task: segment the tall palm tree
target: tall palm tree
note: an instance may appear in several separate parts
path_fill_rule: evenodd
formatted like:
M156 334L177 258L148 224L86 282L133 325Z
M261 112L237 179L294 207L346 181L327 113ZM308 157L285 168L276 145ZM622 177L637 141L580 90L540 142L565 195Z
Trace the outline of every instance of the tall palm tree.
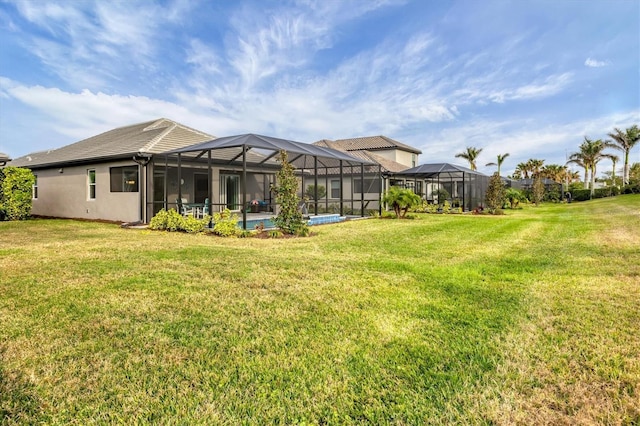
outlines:
M620 159L618 156L614 155L610 155L610 157L609 157L612 162L612 174L611 176L612 186L616 186L616 165L619 161Z
M468 161L470 165L470 169L474 171L477 170L476 160L480 153L482 152L483 148L467 147L465 152L459 153L454 156L457 158L462 158Z
M580 146L580 151L571 155L569 162L579 163L574 160L580 160L585 168L585 182L587 177L587 171L590 172L591 179L589 187L591 191L591 197L594 193L595 178L598 162L605 158L611 158L613 155L602 152L607 148L611 147L611 143L603 141L599 139L594 141L585 136L584 141Z
M624 153L623 174L623 186L626 186L629 182L629 154L631 150L640 140L640 130L637 125L633 125L624 132L617 128L614 128L614 132L608 134L613 140L611 147Z
M584 169L584 178L583 182L584 182L585 189L589 189L589 183L588 179L589 167L587 161L585 161L585 157L582 152L578 152L571 154L567 163L567 164L571 163L575 164Z
M496 166L498 167L497 171L499 176L500 174L501 176L501 166L506 158L511 154L507 153L506 153L502 155L498 154L497 157L497 161L496 163L492 162L486 164L486 166Z

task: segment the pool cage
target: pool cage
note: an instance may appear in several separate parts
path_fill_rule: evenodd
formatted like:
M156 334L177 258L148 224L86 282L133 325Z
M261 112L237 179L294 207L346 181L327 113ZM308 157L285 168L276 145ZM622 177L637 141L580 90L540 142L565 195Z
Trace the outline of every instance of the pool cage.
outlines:
M380 210L381 171L379 165L350 155L341 151L288 140L253 134L245 134L220 138L167 152L155 159L153 166L153 199L147 203L147 209L154 214L162 208L204 215L228 209L242 215L242 228L246 229L251 215L272 216L278 214L278 206L271 190L272 186L277 184L276 175L281 168L279 153L285 150L289 162L294 166L298 181L298 195L302 201L300 207L304 214L316 216L329 213L338 214L342 217L352 215L363 216L368 215L370 210Z
M464 167L447 163L436 163L434 164L425 164L400 172L393 173L390 177L390 184L412 189L415 193L419 195L430 204L442 204L446 199L454 208L459 207L466 211L470 211L479 206L483 206L485 202L485 196L489 183L489 177L483 174Z

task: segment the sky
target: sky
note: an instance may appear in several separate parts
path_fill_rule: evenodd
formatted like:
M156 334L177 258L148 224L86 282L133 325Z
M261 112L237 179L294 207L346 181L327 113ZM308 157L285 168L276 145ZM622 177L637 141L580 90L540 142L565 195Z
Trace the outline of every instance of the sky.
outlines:
M469 146L484 149L478 159L479 172L493 173L496 168L483 166L508 152L502 174L510 174L518 163L533 158L545 160L545 164L564 164L568 156L577 150L584 137L603 139L616 127L624 129L640 122L640 1L636 0L414 0L242 0L92 1L0 0L0 151L14 158L32 152L60 147L111 129L164 117L219 137L248 133L254 133L311 143L318 140L383 135L423 150L419 163L447 162L467 165L454 155ZM640 146L632 150L632 162L640 161ZM611 167L603 160L600 171Z

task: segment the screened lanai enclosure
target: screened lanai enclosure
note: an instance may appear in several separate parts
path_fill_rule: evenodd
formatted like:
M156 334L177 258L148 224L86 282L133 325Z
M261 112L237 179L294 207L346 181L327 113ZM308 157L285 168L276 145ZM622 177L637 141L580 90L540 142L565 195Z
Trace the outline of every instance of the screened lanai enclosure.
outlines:
M429 203L434 204L442 204L446 199L454 207L460 207L465 211L470 211L479 206L483 206L486 192L489 182L489 177L483 174L464 167L447 163L435 163L433 164L425 164L400 172L394 173L391 177L391 184L411 189Z
M146 208L154 214L161 209L174 208L184 214L201 216L228 209L241 215L243 229L250 229L254 217L266 218L278 214L278 205L270 187L277 184L276 174L281 169L280 152L286 152L288 161L294 166L298 181L298 195L302 201L300 207L304 214L318 217L329 214L343 218L350 215L365 216L372 210L380 210L381 173L379 165L352 156L344 152L294 141L253 134L245 134L220 138L167 152L162 156L156 157L153 166L153 199ZM324 223L320 217L315 223Z

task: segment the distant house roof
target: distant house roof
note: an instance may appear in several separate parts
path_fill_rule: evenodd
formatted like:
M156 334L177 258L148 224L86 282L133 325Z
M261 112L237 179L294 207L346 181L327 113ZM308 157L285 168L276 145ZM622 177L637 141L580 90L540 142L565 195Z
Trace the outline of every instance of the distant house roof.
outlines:
M325 147L347 152L351 155L366 161L378 164L382 167L384 171L393 172L401 171L406 169L406 165L397 162L383 157L374 153L366 149L358 149L348 150L347 148L348 144L337 143L340 141L335 141L324 139L313 143L314 146Z
M481 173L462 166L448 163L433 163L431 164L424 164L393 174L397 176L412 176L424 178L427 178L441 174L448 173L450 174L455 173L461 173L485 176L485 175Z
M329 147L346 151L352 151L367 150L372 151L379 150L398 149L417 154L423 154L420 150L385 136L380 135L378 136L373 136L345 139L341 139L333 141L324 139L313 144L325 143Z
M0 166L4 166L7 162L11 161L11 160L7 154L0 152Z
M10 165L21 167L43 167L91 161L130 157L139 153L156 154L216 138L214 136L201 132L165 118L161 118L156 120L117 128L60 148L32 153L12 160Z

